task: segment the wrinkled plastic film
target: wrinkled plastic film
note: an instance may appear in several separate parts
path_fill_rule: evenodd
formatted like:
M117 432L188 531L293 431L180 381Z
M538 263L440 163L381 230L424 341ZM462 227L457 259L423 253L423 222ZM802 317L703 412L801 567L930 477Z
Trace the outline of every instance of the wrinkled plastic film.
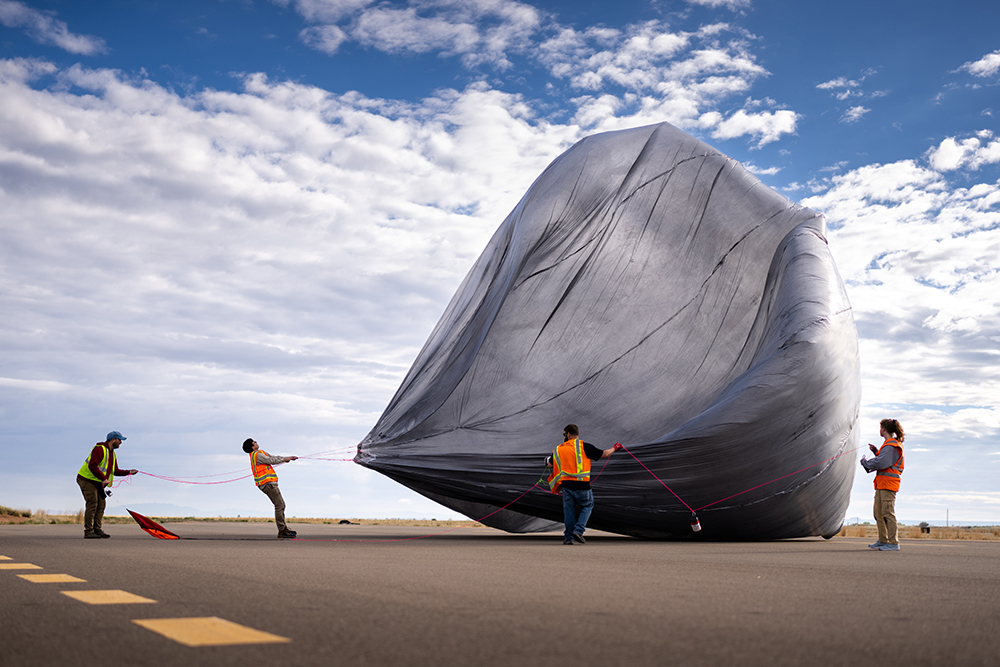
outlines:
M704 538L764 539L833 534L843 522L853 477L853 458L839 455L855 447L860 388L857 337L849 302L827 246L823 217L767 188L732 159L666 123L588 137L559 157L543 172L500 227L463 282L381 418L360 445L356 460L475 520L508 504L545 473L542 461L560 441L564 425L576 422L584 440L603 449L620 440L653 474L624 454L614 454L593 486L596 504L589 527L645 537L691 536L690 512L663 484L698 511ZM561 500L539 487L486 523L515 532L552 529L562 518Z

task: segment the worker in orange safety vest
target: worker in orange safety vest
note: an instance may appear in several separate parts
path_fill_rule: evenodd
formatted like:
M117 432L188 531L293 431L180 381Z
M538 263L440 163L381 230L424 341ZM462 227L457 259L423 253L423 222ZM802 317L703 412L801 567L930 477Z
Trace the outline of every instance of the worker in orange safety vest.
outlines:
M606 458L623 447L619 444L607 449L602 450L582 441L579 437L579 428L574 424L570 424L565 427L563 434L563 441L546 460L546 464L551 466L551 472L547 480L550 491L557 494L561 493L563 501L565 532L563 545L585 544L583 535L588 520L593 510L594 502L590 481L591 461Z
M904 458L903 451L904 431L896 419L883 419L880 423L880 434L885 440L879 449L869 443L869 447L875 456L871 459L861 458L861 464L867 472L876 472L874 484L875 490L874 513L878 529L878 541L868 546L872 549L886 551L898 551L900 547L897 532L897 525L894 509L896 495L900 487L901 475L904 469Z
M285 519L285 503L278 487L278 478L272 466L297 460L298 456L272 456L260 449L258 443L249 437L243 444L243 450L250 455L251 467L256 485L273 502L275 513L275 520L278 531L278 538L290 539L296 537L297 532L288 528Z

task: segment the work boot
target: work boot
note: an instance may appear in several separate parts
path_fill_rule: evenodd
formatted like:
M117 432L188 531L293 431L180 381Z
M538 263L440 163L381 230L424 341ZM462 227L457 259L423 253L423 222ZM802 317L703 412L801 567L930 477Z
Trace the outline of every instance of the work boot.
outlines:
M581 533L573 533L572 536L572 540L580 544L585 544L586 541Z
M92 531L88 532L89 531L85 531L84 534L84 538L87 539L100 539L101 536L97 533Z
M574 543L573 539L570 537L566 537L564 540L563 544L566 545L573 545Z
M280 539L291 539L297 537L297 532L292 530L287 529L279 532L277 537Z
M98 537L103 538L109 538L112 536L111 535L104 532L102 531L104 530L95 529L95 533Z

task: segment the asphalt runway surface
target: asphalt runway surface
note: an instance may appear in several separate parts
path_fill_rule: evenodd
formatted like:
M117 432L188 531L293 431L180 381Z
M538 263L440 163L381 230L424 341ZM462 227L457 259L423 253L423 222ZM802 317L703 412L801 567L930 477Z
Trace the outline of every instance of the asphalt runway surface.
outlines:
M94 662L105 664L174 666L215 665L575 665L1000 665L1000 542L906 541L898 553L870 551L864 539L840 538L747 543L646 541L590 531L586 545L563 546L558 534L510 535L484 527L443 531L416 527L295 524L300 540L276 540L274 525L238 523L166 524L186 540L158 541L130 524L105 526L113 539L83 540L81 526L0 526L0 610L0 664L6 667ZM85 581L37 582L37 575L64 575ZM161 631L179 626L186 633L171 639Z

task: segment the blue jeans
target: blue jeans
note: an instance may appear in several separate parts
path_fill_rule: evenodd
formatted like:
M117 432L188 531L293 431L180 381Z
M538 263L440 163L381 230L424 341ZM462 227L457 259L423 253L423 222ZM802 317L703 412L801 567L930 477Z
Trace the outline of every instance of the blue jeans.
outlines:
M565 529L564 537L569 538L573 533L582 535L594 507L594 502L592 490L579 490L563 488L561 490L563 501Z

